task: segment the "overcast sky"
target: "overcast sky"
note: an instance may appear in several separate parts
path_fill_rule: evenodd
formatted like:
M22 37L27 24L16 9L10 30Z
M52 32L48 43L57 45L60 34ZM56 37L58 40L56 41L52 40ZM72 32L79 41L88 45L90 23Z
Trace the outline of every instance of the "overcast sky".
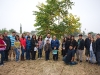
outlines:
M47 1L45 0L0 0L0 29L3 28L9 29L13 28L14 29L18 32L19 32L20 23L21 23L23 27L23 31L30 31L35 30L34 26L32 25L35 23L34 19L35 21L35 16L31 15L34 13L31 11L39 10L36 8L36 4L37 6L40 1L40 3L43 2ZM100 0L73 0L71 1L75 2L75 6L73 6L73 8L71 12L75 15L78 15L76 16L80 17L80 21L82 25L82 32L84 29L87 32L92 31L98 33L100 33L100 7L99 9L100 5ZM85 29L86 27L86 30Z

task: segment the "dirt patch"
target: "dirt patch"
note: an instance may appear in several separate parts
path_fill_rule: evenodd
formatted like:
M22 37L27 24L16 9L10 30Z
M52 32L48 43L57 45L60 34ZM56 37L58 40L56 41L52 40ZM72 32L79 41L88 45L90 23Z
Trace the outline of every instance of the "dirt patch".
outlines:
M6 62L4 66L0 67L0 75L100 75L100 66L94 65L95 64L90 64L84 61L85 62L79 63L78 64L78 65L73 66L65 65L61 58L63 57L59 57L59 61L53 61L52 59L48 61L43 60L45 59L39 60L38 59L33 61L33 60L17 62L14 61ZM61 56L60 54L59 56Z

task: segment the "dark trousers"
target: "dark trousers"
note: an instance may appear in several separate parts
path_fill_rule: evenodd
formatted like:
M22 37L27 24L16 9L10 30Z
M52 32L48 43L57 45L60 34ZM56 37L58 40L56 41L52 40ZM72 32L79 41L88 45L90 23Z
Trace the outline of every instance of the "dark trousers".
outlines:
M24 57L25 49L24 50L22 46L21 49L21 53L22 51L21 56Z
M53 54L53 59L54 61L59 60L57 58L57 54Z
M38 49L38 58L41 58L42 56L42 49Z
M0 51L1 56L1 60L0 65L2 65L4 60L4 55L5 57L4 51Z
M63 58L66 54L66 50L63 50Z
M35 60L36 55L36 51L32 50L32 60Z
M97 52L97 62L100 66L100 52Z
M45 60L49 60L50 51L45 51Z
M58 60L58 51L57 53L56 60Z
M5 55L5 59L3 60L8 61L8 56L9 50L6 50L4 51Z
M30 49L27 49L26 52L26 59L29 60L30 60Z

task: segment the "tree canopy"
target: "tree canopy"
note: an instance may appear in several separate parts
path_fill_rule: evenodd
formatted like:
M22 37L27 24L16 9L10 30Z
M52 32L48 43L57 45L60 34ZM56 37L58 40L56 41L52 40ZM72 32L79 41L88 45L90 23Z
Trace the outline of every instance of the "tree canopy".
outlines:
M34 11L34 15L36 15L36 21L35 19L36 23L35 22L34 26L37 27L38 35L42 35L46 36L47 33L50 33L51 35L55 35L59 38L63 35L65 34L70 35L68 34L73 34L75 32L79 32L79 27L80 29L81 25L79 21L80 21L80 18L75 15L72 14L67 11L70 9L72 9L72 5L74 5L73 1L72 3L71 0L46 0L46 4L41 3L41 4L36 7L40 10L38 11Z

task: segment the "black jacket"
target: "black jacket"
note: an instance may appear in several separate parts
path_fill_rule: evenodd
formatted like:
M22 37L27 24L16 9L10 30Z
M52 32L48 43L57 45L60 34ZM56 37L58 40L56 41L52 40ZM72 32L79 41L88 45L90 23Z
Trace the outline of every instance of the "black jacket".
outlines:
M37 40L31 39L31 48L33 51L35 46L36 48L36 44L39 42Z
M77 44L76 40L70 41L70 44L73 45L73 48L76 48Z
M89 38L86 38L85 41L85 47L88 51L89 50L91 41Z
M81 39L78 39L78 49L80 50L84 50L84 40L83 39L79 40ZM80 40L80 44L79 42Z
M96 52L100 52L100 38L96 40Z
M70 40L67 40L65 43L65 49L67 53L69 48L70 42Z
M5 36L4 39L5 42L7 46L6 45L6 50L9 50L11 46L11 42L9 37L7 36Z

